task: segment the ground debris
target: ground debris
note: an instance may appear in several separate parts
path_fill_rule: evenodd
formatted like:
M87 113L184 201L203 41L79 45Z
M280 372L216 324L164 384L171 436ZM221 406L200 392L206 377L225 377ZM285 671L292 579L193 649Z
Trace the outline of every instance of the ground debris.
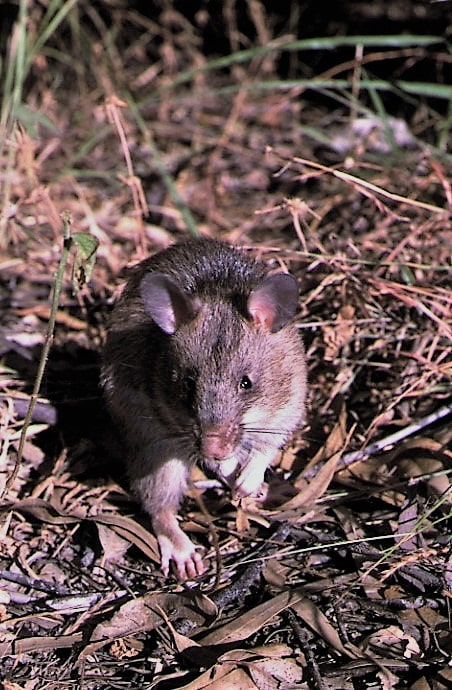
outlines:
M433 71L441 88L448 59L440 42L427 50L421 45L397 48L385 59L381 47L345 53L317 48L317 53L270 52L272 37L281 39L280 16L258 2L249 3L245 25L228 2L213 23L207 8L191 16L164 2L146 14L119 0L99 9L79 2L79 33L55 33L46 51L34 56L24 123L0 142L0 307L0 632L1 680L7 690L51 688L184 688L335 689L446 688L450 685L452 562L450 545L451 489L452 342L450 166L441 133L446 126L441 101L378 91L378 107L354 81L367 61L392 82L408 77L420 84L416 66ZM309 368L309 413L307 424L269 472L262 497L234 502L225 489L198 470L193 477L195 489L182 512L186 530L205 550L210 567L197 583L185 587L161 575L157 545L147 520L128 493L119 441L105 414L98 385L99 356L109 312L129 266L194 230L243 246L276 269L287 268L298 278L301 295L297 325L305 342ZM70 269L65 277L44 384L29 427L20 472L7 492L49 317L51 292L62 245L61 213L70 212L74 231L93 235L100 244L89 283L74 295ZM281 84L294 70L298 74L348 75L353 91L333 91ZM356 5L349 26L331 18L331 35L351 36L363 11ZM265 50L248 61L226 57L255 43ZM46 3L37 3L29 18L37 33ZM439 31L439 4L429 3L431 32ZM212 67L212 40L227 60ZM282 32L298 32L295 13ZM423 4L415 2L405 12L423 14Z

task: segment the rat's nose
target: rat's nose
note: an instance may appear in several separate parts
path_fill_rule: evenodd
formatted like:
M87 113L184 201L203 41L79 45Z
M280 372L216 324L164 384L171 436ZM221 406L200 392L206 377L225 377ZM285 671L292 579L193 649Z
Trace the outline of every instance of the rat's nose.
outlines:
M212 460L221 461L226 459L233 454L237 445L239 438L239 428L232 422L209 425L202 430L201 439L201 450L202 454L206 460Z

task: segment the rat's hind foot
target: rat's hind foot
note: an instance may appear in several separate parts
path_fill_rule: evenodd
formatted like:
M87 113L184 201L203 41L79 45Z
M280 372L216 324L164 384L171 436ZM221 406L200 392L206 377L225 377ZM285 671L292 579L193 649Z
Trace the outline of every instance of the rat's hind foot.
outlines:
M170 564L174 563L176 572L178 579L182 581L194 579L205 571L205 567L202 556L193 543L180 527L174 514L167 512L153 517L153 524L159 545L161 557L161 565L163 573L168 576L170 568Z

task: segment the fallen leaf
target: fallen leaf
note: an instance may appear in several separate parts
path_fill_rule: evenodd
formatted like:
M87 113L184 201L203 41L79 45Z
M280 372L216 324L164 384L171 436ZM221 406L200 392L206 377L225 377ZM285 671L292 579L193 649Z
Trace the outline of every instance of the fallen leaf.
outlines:
M307 511L317 500L323 496L334 476L340 459L342 455L342 451L334 454L319 470L315 477L311 480L305 480L304 485L300 482L298 482L300 488L298 493L294 497L283 503L278 514L282 511L290 511L295 509L302 508Z
M371 648L378 651L381 656L388 653L388 648L400 647L404 657L410 660L413 656L418 658L423 656L420 648L416 640L397 626L391 625L372 634L365 639L364 644L365 648Z
M114 529L119 536L138 547L143 553L155 562L160 562L158 547L156 538L138 523L130 518L118 515L99 513L92 517L86 514L86 510L78 509L71 513L67 513L54 505L49 501L33 498L1 505L0 512L8 510L15 510L33 515L37 519L50 524L73 524L82 520L88 520L97 525L105 525Z
M343 452L348 439L348 434L346 428L346 410L344 404L339 414L338 420L333 427L325 442L299 475L295 479L294 484L298 489L305 485L307 475L310 476L310 471L322 465L326 462L339 451Z
M359 648L351 644L344 646L337 631L329 621L323 612L309 599L305 595L297 601L290 605L290 608L295 611L300 618L316 633L326 641L329 645L342 654L353 659L363 658L363 654Z
M289 607L295 606L304 596L302 590L294 589L294 590L281 593L270 600L253 608L230 622L218 628L214 631L202 637L200 641L202 645L228 644L246 639L259 630L277 615Z
M260 690L274 690L277 688L289 688L298 687L303 677L303 670L294 659L285 659L263 658L263 659L250 662L246 664L252 678Z
M338 356L342 348L346 346L351 341L354 336L355 330L353 319L355 312L353 305L343 305L340 309L337 315L335 325L327 325L322 328L325 346L324 359L327 361L332 361Z
M107 562L112 562L119 561L125 554L130 546L130 541L122 537L113 529L106 525L99 523L97 526L98 536Z

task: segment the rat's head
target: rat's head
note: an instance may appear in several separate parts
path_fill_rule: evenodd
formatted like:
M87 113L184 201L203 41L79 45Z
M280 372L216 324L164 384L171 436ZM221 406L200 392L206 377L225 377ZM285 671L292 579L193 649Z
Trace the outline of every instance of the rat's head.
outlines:
M201 454L209 460L222 461L234 454L239 446L250 445L249 452L258 433L271 444L272 433L279 439L294 428L294 418L302 415L304 395L304 360L298 336L289 323L297 308L298 292L295 280L291 275L281 273L265 276L245 295L214 296L189 294L181 289L174 278L159 272L150 272L141 281L141 294L146 312L167 338L168 370L165 377L172 404L186 413L192 419L198 434Z

